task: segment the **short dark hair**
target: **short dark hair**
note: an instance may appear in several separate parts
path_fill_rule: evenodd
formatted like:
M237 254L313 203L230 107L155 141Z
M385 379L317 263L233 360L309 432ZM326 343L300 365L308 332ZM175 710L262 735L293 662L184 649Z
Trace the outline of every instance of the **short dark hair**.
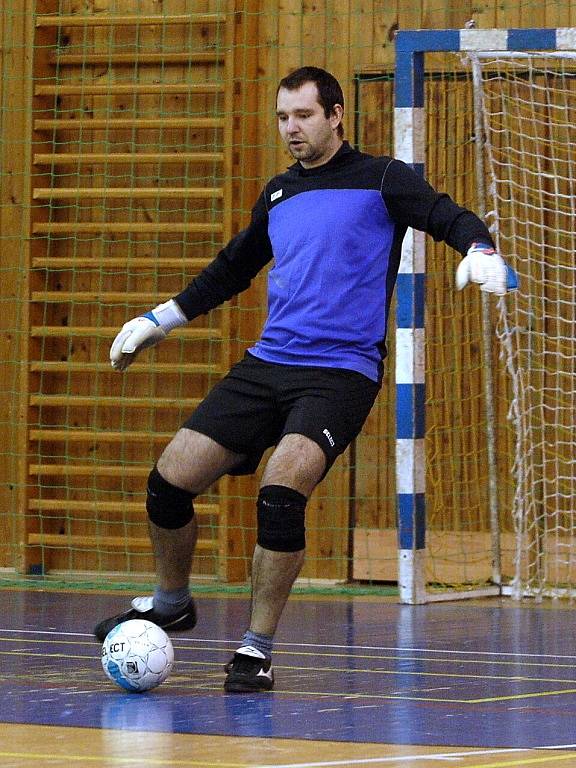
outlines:
M335 104L340 104L344 109L344 98L341 86L336 78L330 73L323 69L312 66L304 66L292 72L281 80L277 89L277 93L282 88L289 90L297 90L307 82L311 82L316 85L318 93L318 102L323 107L326 118L329 118L333 113ZM340 122L337 131L341 138L344 134L344 129Z

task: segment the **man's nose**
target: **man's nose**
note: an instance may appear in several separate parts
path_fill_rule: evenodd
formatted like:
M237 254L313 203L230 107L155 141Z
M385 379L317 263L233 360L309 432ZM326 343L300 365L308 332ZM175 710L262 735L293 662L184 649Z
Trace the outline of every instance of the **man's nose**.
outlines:
M294 133L298 132L299 128L299 125L297 119L289 116L288 119L287 128L287 132L290 133Z

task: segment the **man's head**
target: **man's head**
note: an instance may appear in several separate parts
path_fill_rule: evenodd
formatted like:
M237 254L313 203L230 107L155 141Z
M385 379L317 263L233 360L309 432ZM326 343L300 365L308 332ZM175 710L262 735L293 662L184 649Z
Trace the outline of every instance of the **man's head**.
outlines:
M291 155L305 167L313 167L327 162L335 153L342 143L343 131L342 120L344 105L342 90L337 80L329 73L317 67L302 67L281 80L277 92L277 114L280 134Z

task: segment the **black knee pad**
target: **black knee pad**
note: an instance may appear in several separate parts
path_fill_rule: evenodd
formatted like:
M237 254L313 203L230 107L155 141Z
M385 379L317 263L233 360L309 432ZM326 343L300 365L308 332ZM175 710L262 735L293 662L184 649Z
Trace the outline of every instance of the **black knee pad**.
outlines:
M154 466L149 475L147 490L146 507L149 519L158 527L171 530L182 528L190 522L194 515L193 500L196 494L177 487L166 481Z
M260 489L257 505L257 518L258 524L257 541L260 546L269 550L283 552L295 552L305 548L305 509L307 501L306 497L298 492L285 486L275 485L268 485Z

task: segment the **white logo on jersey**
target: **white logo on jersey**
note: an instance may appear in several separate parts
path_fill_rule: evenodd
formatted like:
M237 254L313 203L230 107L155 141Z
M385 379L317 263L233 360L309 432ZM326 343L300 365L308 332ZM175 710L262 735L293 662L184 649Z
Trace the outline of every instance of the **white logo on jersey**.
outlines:
M335 442L331 434L328 429L324 429L322 433L326 436L331 447L334 447L335 443Z
M272 194L270 198L271 203L272 202L281 197L283 193L283 190L281 189Z

